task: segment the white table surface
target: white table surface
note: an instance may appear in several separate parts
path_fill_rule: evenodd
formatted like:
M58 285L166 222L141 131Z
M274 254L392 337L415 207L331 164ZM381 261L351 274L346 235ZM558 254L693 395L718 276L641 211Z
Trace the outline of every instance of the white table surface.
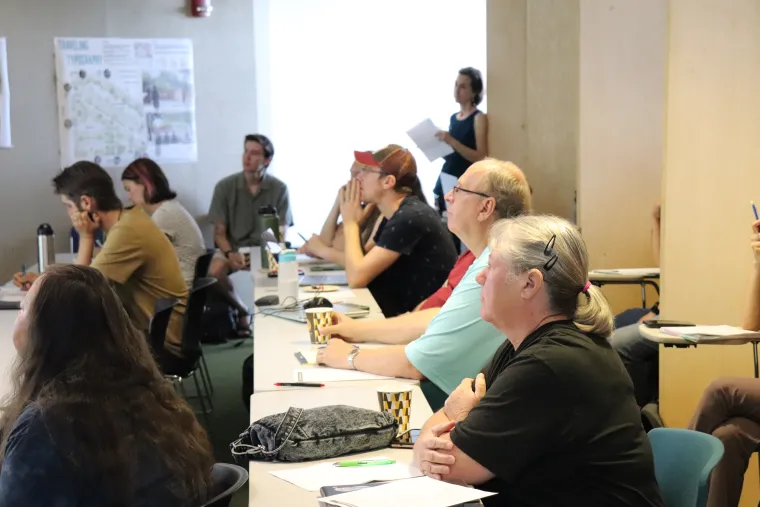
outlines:
M386 385L395 381L372 381L364 387L338 388L311 388L307 390L294 390L286 392L277 392L255 393L251 398L251 423L265 416L286 412L291 407L308 409L321 406L341 404L374 410L378 410L376 387L380 385ZM291 507L318 507L319 493L305 490L269 474L270 471L302 467L324 462L333 462L337 459L299 463L277 463L253 461L249 463L249 507L267 507L281 505ZM421 428L425 421L433 414L420 388L415 386L412 395L410 426L413 429ZM364 459L376 456L384 456L403 463L412 463L412 453L411 449L397 449L387 448L367 453L352 455L352 459Z
M319 346L310 343L308 330L306 324L263 314L254 314L259 310L253 304L254 300L263 296L277 293L277 280L267 277L266 273L258 268L257 259L261 259L257 249L252 250L252 270L248 272L239 272L234 274L232 279L238 294L254 313L253 321L254 345L254 393L273 391L302 390L313 390L313 388L293 387L276 387L275 382L295 382L294 370L317 366L301 365L295 357L295 352L316 351ZM345 298L339 293L324 293L320 295L334 302L339 300L364 305L370 307L370 313L365 319L380 319L384 318L377 304L368 289L351 289L355 298ZM345 388L380 381L374 380L327 382L327 386ZM388 345L376 344L362 344L361 348L382 348ZM309 275L314 264L299 266ZM419 381L406 379L398 379L403 383L417 385Z

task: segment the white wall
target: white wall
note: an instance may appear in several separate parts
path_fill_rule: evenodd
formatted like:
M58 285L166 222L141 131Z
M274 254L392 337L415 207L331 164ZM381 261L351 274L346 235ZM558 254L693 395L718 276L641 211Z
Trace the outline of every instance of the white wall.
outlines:
M289 239L299 242L295 230L307 236L319 231L334 201L338 188L348 180L354 150L376 150L393 142L410 149L415 157L422 186L431 203L433 187L440 172L442 159L429 162L408 137L407 130L426 118L431 118L439 128L448 129L449 117L459 109L452 96L459 68L470 66L478 68L486 76L485 0L256 0L256 35L260 126L271 134L276 153L271 167L272 173L289 183L295 226ZM486 100L478 107L486 111Z
M194 41L197 121L199 158L196 164L163 167L184 205L195 215L206 214L215 182L223 176L239 170L243 135L256 131L256 75L254 64L253 0L216 0L214 14L209 18L189 18L186 13L186 0L1 0L0 5L0 36L8 37L8 55L12 105L11 109L14 149L0 151L0 277L4 279L21 264L35 258L35 231L40 222L50 222L58 233L59 247L66 247L69 223L57 197L52 193L50 181L59 169L56 104L54 87L53 38L57 36L151 38L190 38ZM120 169L111 172L119 188Z

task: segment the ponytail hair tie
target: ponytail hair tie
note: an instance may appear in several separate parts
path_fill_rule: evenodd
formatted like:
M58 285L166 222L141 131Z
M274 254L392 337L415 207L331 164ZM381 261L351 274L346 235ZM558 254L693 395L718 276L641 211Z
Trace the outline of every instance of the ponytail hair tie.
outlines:
M582 293L588 295L588 290L591 286L592 285L590 281L587 281L584 287L581 292Z

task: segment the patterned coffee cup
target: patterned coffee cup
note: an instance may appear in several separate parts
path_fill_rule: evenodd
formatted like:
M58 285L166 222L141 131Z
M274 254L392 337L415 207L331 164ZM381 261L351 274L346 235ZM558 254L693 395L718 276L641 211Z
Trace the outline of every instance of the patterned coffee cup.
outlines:
M389 412L399 422L399 433L407 432L410 428L411 403L412 393L412 387L395 386L385 386L377 389L380 412Z
M305 310L305 312L310 338L311 344L326 344L331 337L331 335L322 335L318 332L324 328L333 324L333 318L334 312L332 308L310 308Z

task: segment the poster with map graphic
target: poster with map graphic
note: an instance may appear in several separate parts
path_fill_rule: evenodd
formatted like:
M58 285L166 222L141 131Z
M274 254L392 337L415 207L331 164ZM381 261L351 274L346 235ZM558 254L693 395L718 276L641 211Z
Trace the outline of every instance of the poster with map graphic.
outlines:
M195 111L195 95L192 40L180 39L55 38L55 46L61 161L62 168L80 160L92 161L104 167L124 167L137 157L149 157L161 164L196 162L197 158Z
M11 139L10 108L10 91L7 61L7 47L5 38L0 37L0 148L12 148Z

